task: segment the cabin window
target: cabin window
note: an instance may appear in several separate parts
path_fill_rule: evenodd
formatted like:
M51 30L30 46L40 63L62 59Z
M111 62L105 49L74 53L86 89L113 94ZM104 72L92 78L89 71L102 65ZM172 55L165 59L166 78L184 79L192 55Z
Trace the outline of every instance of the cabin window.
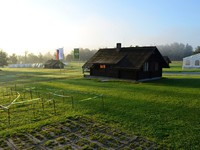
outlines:
M106 67L106 65L100 65L101 70L102 69L105 69Z
M149 63L147 62L145 62L143 66L143 71L147 72L149 69Z
M195 62L195 66L199 66L200 64L199 60L196 60Z
M190 60L186 60L185 65L190 65Z

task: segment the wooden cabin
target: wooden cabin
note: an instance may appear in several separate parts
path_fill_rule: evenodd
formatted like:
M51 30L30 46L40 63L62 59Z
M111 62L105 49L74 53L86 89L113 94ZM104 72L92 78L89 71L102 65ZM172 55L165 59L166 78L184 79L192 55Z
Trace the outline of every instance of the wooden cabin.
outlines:
M83 70L83 72L88 71L89 71L90 76L95 76L110 77L122 79L141 80L151 79L156 78L161 78L162 76L162 68L169 68L169 66L161 54L155 46L141 47L121 47L121 43L117 43L117 47L115 48L111 48L101 49L91 58L82 66Z
M53 69L63 69L64 67L64 63L59 60L55 60L51 59L52 60L48 60L44 65L44 68Z

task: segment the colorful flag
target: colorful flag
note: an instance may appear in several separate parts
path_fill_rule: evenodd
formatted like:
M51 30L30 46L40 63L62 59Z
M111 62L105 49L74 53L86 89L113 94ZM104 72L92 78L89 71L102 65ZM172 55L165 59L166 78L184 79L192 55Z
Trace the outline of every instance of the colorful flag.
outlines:
M64 58L64 52L63 48L58 48L56 51L56 60L63 60Z

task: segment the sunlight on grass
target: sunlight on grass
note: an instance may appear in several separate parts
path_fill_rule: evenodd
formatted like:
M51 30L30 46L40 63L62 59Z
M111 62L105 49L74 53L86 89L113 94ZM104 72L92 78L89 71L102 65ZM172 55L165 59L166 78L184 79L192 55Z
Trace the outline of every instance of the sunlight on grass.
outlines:
M170 65L170 68L163 68L163 71L166 72L200 72L200 69L182 69L182 61L174 61L168 65Z
M199 135L200 129L199 125L200 121L200 103L199 94L200 76L172 75L166 75L161 80L138 83L126 81L114 81L102 82L96 79L83 79L81 65L79 64L73 63L64 70L36 69L13 69L5 68L0 74L0 91L6 88L13 87L16 82L18 90L27 87L34 87L42 93L48 93L49 91L58 91L63 90L68 95L74 95L74 101L75 109L70 109L71 105L70 101L64 105L61 103L57 103L60 108L59 112L59 116L53 114L49 119L43 118L39 118L36 120L22 122L18 128L19 131L42 126L48 122L49 123L64 120L68 116L76 114L87 115L95 119L106 123L112 126L156 141L157 142L162 143L173 149L199 149L200 147ZM93 97L96 95L102 95L105 102L105 107L102 109L101 99L93 99L85 101L80 100ZM180 63L178 62L174 64L173 63L170 71L180 71ZM6 128L4 125L4 129L9 130L11 134L17 131L14 127ZM6 135L6 131L0 131L0 135ZM51 112L52 106L46 113Z

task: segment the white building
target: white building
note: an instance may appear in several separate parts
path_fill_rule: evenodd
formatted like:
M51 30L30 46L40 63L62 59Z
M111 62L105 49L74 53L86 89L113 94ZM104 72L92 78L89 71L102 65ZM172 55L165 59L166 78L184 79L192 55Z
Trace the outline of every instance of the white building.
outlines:
M194 69L199 68L200 70L200 53L193 55L183 58L183 62L182 69Z

